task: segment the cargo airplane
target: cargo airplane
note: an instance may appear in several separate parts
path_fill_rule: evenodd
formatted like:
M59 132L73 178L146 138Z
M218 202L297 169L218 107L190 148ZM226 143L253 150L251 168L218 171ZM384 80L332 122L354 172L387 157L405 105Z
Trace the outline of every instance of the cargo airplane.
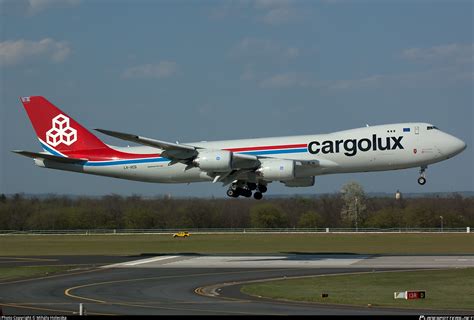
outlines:
M450 158L462 152L467 146L464 142L428 123L404 123L370 126L325 134L202 142L176 143L163 141L132 134L100 129L95 130L106 135L141 145L130 147L119 147L107 145L69 116L40 95L21 98L44 152L14 150L18 154L34 159L35 164L42 167L146 182L169 183L186 183L206 181L228 185L227 196L232 197L253 197L260 200L267 189L267 185L273 181L279 181L289 187L313 187L317 175L340 173L379 171L421 167L418 183L423 186L426 182L425 171L427 166Z

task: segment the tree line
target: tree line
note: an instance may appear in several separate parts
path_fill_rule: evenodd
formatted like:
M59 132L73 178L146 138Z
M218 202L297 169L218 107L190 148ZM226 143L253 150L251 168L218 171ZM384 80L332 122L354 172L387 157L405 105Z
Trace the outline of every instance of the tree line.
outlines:
M449 197L437 198L428 197L424 198L397 199L384 197L367 197L361 192L352 193L348 192L311 198L301 197L266 199L258 202L250 199L178 199L162 198L146 199L136 195L126 197L113 194L97 198L85 197L73 198L65 196L51 196L44 198L25 197L20 194L10 196L0 195L0 230L46 230L91 229L169 229L192 228L314 228L319 227L342 228L346 227L373 228L439 228L442 220L444 228L474 226L474 197L463 197L457 193Z

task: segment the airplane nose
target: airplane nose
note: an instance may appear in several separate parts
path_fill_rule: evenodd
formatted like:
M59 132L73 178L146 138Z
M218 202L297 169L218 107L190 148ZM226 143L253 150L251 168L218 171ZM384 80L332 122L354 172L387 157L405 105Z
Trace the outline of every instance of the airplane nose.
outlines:
M457 139L459 144L458 143L459 152L461 152L465 150L467 146L465 142L460 139Z
M447 140L445 146L446 153L451 156L457 155L467 148L466 143L462 140L456 137L449 135L448 134Z

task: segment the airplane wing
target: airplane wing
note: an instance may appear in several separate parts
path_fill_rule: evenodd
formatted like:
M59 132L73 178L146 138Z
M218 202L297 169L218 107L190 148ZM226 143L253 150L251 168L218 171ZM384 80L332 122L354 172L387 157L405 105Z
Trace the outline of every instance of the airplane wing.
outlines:
M173 143L149 138L136 135L101 129L94 129L97 131L110 136L144 145L158 148L164 150L161 155L171 160L171 164L179 162L188 163L194 159L198 154L198 150L204 148L185 144ZM253 155L249 155L233 153L234 160L237 168L241 169L244 168L246 169L257 168L260 164L257 157Z
M49 154L33 152L20 150L13 150L12 152L31 158L36 159L42 159L54 161L63 163L74 164L82 164L88 161L87 159L71 158L57 156Z
M161 155L172 160L185 160L194 158L198 154L197 147L181 144L168 142L144 137L132 134L124 133L113 131L101 129L95 129L95 130L107 135L115 137L120 139L129 141L144 145L154 147L164 150Z
M149 138L131 134L101 129L94 129L100 132L110 136L148 146L154 147L163 150L161 153L162 156L171 160L169 165L173 165L177 163L182 163L187 165L185 171L193 167L192 161L199 156L200 150L206 150L205 148L186 144L173 143ZM226 172L217 173L209 172L213 179L213 183L220 182L227 184L235 180L249 172L253 171L259 167L264 159L270 159L274 157L243 154L232 152L233 162L233 169ZM294 159L296 166L317 168L326 169L339 166L334 162L326 159L310 160L300 160Z

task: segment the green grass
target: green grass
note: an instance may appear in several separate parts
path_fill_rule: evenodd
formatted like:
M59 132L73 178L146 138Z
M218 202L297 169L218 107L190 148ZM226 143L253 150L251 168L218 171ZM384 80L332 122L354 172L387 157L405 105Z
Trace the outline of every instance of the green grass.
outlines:
M393 272L329 276L267 282L246 285L242 287L242 292L247 294L279 299L336 304L343 304L365 306L369 304L373 306L385 306L411 308L446 309L461 309L474 310L474 268L460 269L429 271ZM415 300L394 299L392 294L396 291L405 291L407 290L426 290L426 299ZM321 298L322 292L330 294L328 298Z
M474 254L474 233L468 234L461 234L226 234L205 235L197 234L192 234L188 239L174 238L170 235L56 235L14 235L0 236L0 256L74 255L129 255L149 253L291 253L339 253L386 254Z
M0 282L14 280L44 276L62 272L69 270L73 268L73 266L17 266L15 267L0 267Z

